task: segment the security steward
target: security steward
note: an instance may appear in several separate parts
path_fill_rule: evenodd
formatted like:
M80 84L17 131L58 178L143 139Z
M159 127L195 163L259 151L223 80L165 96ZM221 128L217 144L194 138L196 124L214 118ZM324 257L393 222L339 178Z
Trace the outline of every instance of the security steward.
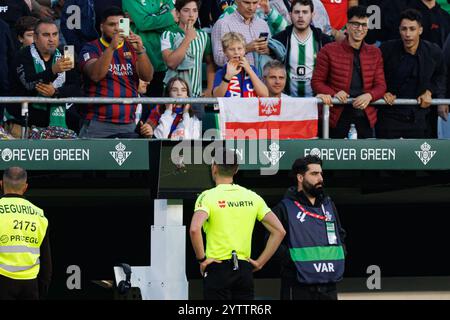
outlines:
M238 164L235 152L224 148L217 148L211 166L213 179L217 187L203 192L196 201L195 210L190 227L190 236L197 259L200 264L200 271L203 277L203 291L205 300L249 300L254 299L253 271L259 271L274 254L286 233L280 222L261 197L252 191L233 183L233 178L238 170ZM260 221L270 234L264 250L256 260L251 259L251 243L253 230L256 220ZM202 232L202 225L206 236L206 252L205 254Z
M27 179L27 172L21 167L10 167L4 171L1 185L4 195L0 200L0 300L37 300L46 296L50 282L52 269L48 234L48 221L42 209L34 205L22 196L28 188Z
M273 212L277 215L285 229L289 230L273 259L281 261L281 300L337 300L337 292L336 283L343 279L345 254L344 245L345 231L342 229L336 208L330 197L324 195L323 189L322 162L319 157L309 155L294 162L291 173L295 179L297 185L288 189L282 201L273 208Z

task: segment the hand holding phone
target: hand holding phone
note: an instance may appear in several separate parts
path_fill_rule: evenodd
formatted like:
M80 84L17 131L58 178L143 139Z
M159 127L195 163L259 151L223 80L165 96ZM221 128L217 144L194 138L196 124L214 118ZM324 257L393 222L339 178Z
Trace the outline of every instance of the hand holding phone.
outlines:
M268 37L268 33L266 32L261 32L259 36L259 41L267 41Z
M69 59L72 65L71 66L73 69L75 66L75 61L74 46L72 45L67 45L65 46L64 47L64 58Z
M130 19L128 18L120 18L119 23L119 30L120 28L122 30L121 35L122 33L125 38L129 37L130 33Z

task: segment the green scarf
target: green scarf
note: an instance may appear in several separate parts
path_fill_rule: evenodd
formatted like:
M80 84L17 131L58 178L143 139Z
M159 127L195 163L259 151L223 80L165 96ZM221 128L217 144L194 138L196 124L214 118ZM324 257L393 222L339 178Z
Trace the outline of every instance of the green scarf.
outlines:
M66 109L65 105L54 104L50 104L50 113L49 126L51 126L67 128L66 121ZM32 58L33 56L34 65L36 73L40 73L46 70L44 62L40 56L34 44L33 43L30 47ZM59 88L63 86L65 81L65 72L63 72L58 74L58 76L53 83L52 83L55 89ZM47 110L48 106L47 104L42 104L34 103L31 107L42 110ZM54 65L62 56L60 52L57 48L53 58L52 65Z

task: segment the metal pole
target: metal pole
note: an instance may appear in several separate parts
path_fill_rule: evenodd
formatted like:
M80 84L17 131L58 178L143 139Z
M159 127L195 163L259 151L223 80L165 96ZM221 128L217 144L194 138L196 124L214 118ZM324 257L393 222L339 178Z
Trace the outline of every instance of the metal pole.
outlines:
M25 119L25 127L22 127L22 129L21 138L24 139L28 138L28 111L29 113L28 106L28 102L22 102L21 114Z
M28 132L28 103L67 103L90 104L128 104L132 103L153 104L166 104L168 103L183 104L191 103L189 104L209 105L218 103L218 98L96 98L90 97L62 98L58 99L39 97L0 97L0 103L22 103L22 116L24 116L27 125L24 132L22 132L22 137L26 137ZM329 106L325 105L323 107L323 126L322 131L323 139L329 139ZM394 104L398 106L409 105L417 105L417 99L397 99ZM432 105L441 105L450 104L450 99L432 99ZM386 105L386 102L382 99L371 102L371 105ZM334 97L332 101L334 105L341 105L342 103ZM354 99L350 98L346 104L351 104ZM322 99L318 99L318 103L322 103Z
M323 108L322 131L322 138L325 139L329 139L329 124L330 110L330 106L325 104L324 103Z
M189 104L212 105L218 103L218 98L170 98L166 97L162 98L101 98L87 97L57 98L59 99L40 97L0 97L0 103L23 103L23 101L27 101L29 103L66 103L89 104L129 104L131 103L136 104L140 103L145 104L167 104L171 103L180 104ZM407 105L416 105L418 104L416 99L397 99L394 104L398 106ZM432 99L432 105L450 104L450 99ZM380 99L380 100L371 102L370 105L387 105L384 100ZM339 105L343 104L335 98L332 99L333 105ZM347 104L351 104L354 99L349 97ZM322 103L321 99L318 99L318 103Z

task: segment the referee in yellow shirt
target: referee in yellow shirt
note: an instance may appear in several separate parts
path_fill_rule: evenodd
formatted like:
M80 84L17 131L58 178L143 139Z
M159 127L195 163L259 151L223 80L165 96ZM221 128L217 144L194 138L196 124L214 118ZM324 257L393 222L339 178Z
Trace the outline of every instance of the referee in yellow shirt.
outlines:
M272 256L280 244L286 232L277 217L268 207L262 198L254 192L233 183L233 176L238 172L238 164L235 152L221 148L217 148L212 164L212 176L217 187L205 191L198 197L190 228L190 236L197 259L200 264L200 271L203 277L203 284L204 300L250 300L254 299L253 271L259 271ZM251 243L253 230L256 220L260 221L269 232L270 236L262 253L256 260L251 259ZM206 235L206 254L201 231L202 226Z

